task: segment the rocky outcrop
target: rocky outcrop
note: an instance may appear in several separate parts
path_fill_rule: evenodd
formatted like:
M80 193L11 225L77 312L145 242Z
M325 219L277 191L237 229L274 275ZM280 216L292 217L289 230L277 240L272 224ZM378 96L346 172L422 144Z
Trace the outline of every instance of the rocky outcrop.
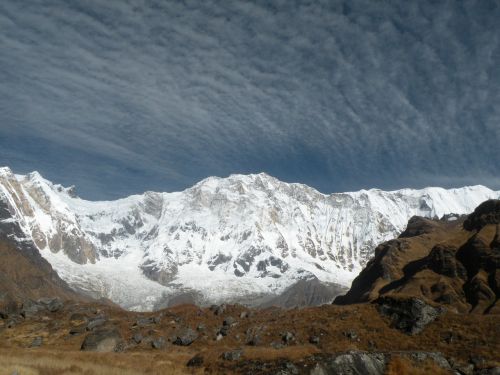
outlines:
M471 231L473 230L478 231L486 225L491 224L500 224L500 200L496 199L491 199L484 202L477 207L472 214L468 216L463 225L465 229Z
M119 351L123 341L123 339L120 333L117 329L100 329L88 334L85 338L81 346L81 351L108 352Z
M497 302L500 296L500 229L498 212L500 200L489 200L482 204L462 222L458 219L452 221L411 218L408 228L399 238L379 245L375 252L375 256L353 282L351 288L346 295L337 297L334 304L346 304L375 301L381 297L402 297L413 296L427 303L444 305L455 311L487 313L498 312ZM471 232L464 233L463 227Z
M383 315L389 317L391 326L407 334L412 335L420 333L427 325L431 323L443 313L446 312L444 308L432 306L417 298L402 298L382 297L375 301L379 312Z

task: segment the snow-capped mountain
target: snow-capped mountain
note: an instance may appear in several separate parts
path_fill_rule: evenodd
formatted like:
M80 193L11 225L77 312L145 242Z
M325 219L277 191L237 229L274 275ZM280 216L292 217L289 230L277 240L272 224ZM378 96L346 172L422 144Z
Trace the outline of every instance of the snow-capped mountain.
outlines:
M114 201L91 202L78 198L73 190L47 181L36 172L25 175L14 175L9 168L0 168L0 201L8 207L11 217L0 222L16 221L62 278L74 288L97 297L106 297L130 309L150 309L188 295L199 303L238 301L250 303L262 302L263 298L279 294L300 281L311 279L330 285L348 286L371 256L376 244L396 236L404 229L409 218L414 215L438 217L451 213L467 214L486 199L499 198L500 194L483 186L466 187L458 189L427 188L420 190L405 189L391 192L373 190L325 195L305 185L285 183L265 174L245 175L232 175L226 178L209 177L183 192L167 193L148 192Z

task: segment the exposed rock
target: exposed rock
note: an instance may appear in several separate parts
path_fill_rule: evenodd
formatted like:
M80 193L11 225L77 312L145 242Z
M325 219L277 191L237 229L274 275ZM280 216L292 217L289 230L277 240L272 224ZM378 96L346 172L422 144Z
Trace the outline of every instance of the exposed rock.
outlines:
M30 348L39 347L41 346L43 342L43 338L40 336L37 337L36 336L30 345Z
M231 351L223 352L222 357L224 360L233 361L238 360L240 359L243 352L242 350L233 350Z
M407 238L417 236L424 234L430 233L436 229L436 223L434 220L418 216L413 216L408 221L406 229L400 234L399 238Z
M356 331L351 329L344 332L343 333L344 336L353 341L358 340L358 335Z
M376 301L378 310L381 314L390 317L391 321L391 326L400 330L405 333L412 335L420 333L424 328L444 312L443 308L434 307L417 298L403 298L381 297Z
M198 337L197 333L193 330L190 328L185 328L182 330L177 334L175 339L173 343L176 345L187 346L191 345Z
M468 216L463 225L464 229L471 231L474 230L479 231L483 227L488 224L500 224L500 200L491 199L486 201L482 203L476 208L472 214Z
M165 346L165 341L164 337L159 337L157 338L152 340L151 344L154 349L163 349Z
M427 361L431 361L446 370L450 370L451 368L448 362L440 353L418 352L403 352L387 353L367 352L354 351L346 353L338 354L326 358L319 359L310 374L313 375L346 374L353 375L384 375L386 372L387 365L393 356L403 357L408 359L413 363L417 364Z
M105 325L107 323L107 319L103 317L96 317L89 320L87 325L86 328L89 331L93 330L98 327Z
M81 350L85 351L106 352L112 352L118 350L123 340L121 335L117 329L99 329L92 332L87 335L82 343Z
M212 305L210 308L211 312L212 310L215 315L221 315L225 312L226 308L226 304L222 304L220 305Z
M467 273L465 268L456 258L457 249L455 247L439 244L433 247L428 257L428 267L436 273L450 277L458 277L462 279L467 279Z
M200 367L202 366L204 362L204 358L202 355L198 354L197 354L189 360L186 365L188 367Z
M316 345L320 343L320 338L321 337L317 336L314 335L309 337L309 343L314 344Z
M140 333L136 333L132 336L132 340L137 344L140 344L141 343L143 339L143 335Z
M234 324L235 323L235 319L233 317L229 316L224 319L223 324L225 326L230 326Z
M282 334L282 339L283 343L287 344L287 345L295 341L295 335L293 333L289 332L286 332Z
M227 336L229 332L229 326L227 325L222 326L220 329L219 329L217 334L219 334L223 336Z

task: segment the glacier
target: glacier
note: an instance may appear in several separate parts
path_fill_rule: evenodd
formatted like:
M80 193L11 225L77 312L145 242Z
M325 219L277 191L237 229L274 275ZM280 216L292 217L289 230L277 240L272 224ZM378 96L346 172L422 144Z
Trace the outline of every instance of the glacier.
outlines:
M34 242L42 255L66 282L76 290L97 298L106 297L130 310L152 310L187 295L200 304L218 303L232 301L254 305L260 303L270 296L277 296L301 280L314 279L326 284L347 288L372 256L377 244L395 237L404 230L409 218L415 215L438 218L448 214L468 214L484 200L500 197L500 192L479 185L452 189L434 187L388 191L374 189L343 193L323 194L307 185L283 182L264 173L247 175L231 175L225 178L210 177L183 191L170 193L148 192L113 201L88 201L77 197L74 187L68 188L48 181L35 171L26 175L15 175L7 166L0 169L0 202L6 205L11 215L6 221L16 221L26 237Z

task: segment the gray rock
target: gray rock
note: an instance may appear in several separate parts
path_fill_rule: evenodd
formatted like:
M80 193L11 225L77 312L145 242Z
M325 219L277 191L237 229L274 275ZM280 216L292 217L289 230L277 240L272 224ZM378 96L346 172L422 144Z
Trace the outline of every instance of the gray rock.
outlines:
M136 333L132 336L132 340L137 344L140 344L141 343L143 339L143 335L140 333Z
M295 341L295 337L293 333L289 332L286 332L282 334L282 340L285 344L289 344L294 341Z
M479 370L474 373L474 375L500 375L500 367L494 367L492 368L488 368Z
M38 315L38 313L45 310L45 306L34 301L30 300L26 300L22 305L21 310L21 315L25 318L32 318Z
M235 350L231 351L225 352L221 355L224 360L233 361L240 359L243 352L242 350Z
M248 317L249 315L247 311L243 311L242 313L241 311L240 318L241 319L243 319Z
M261 341L261 339L259 335L257 334L253 334L248 337L246 344L250 346L256 346L260 345Z
M117 329L99 329L92 332L87 335L82 343L81 350L85 351L104 352L109 352L118 351L119 348L123 340L121 335Z
M43 342L43 338L40 336L37 337L36 336L30 345L30 348L39 347L41 346Z
M98 327L102 326L107 323L107 319L102 317L98 317L89 320L87 325L86 328L89 331L91 331Z
M225 326L231 326L235 323L235 319L233 317L229 316L224 319L223 324Z
M355 341L353 340L358 340L358 335L356 331L351 329L344 332L343 331L343 335L349 339Z
M348 374L349 375L384 375L385 373L387 364L393 355L407 358L416 364L429 360L446 370L451 370L451 367L447 360L439 353L427 352L401 352L385 353L369 352L351 351L351 352L333 355L328 358L323 358L317 361L316 365L310 373L312 375Z
M176 345L187 346L191 345L198 337L197 333L193 330L190 328L185 328L179 332L176 336L176 338L173 343Z
M196 329L199 332L204 332L206 328L205 324L199 324Z
M316 345L320 343L320 337L318 336L310 336L309 339L309 343L314 344Z
M218 334L221 334L223 336L227 336L229 332L229 326L225 325L223 326L219 329Z
M412 335L420 333L426 326L432 322L445 311L443 308L438 307L434 307L417 298L399 299L391 297L380 297L376 302L378 306L377 307L380 314L390 317L391 321L391 326L407 334Z
M204 357L199 354L197 354L189 360L186 365L188 367L200 367L203 365L204 361Z
M220 304L222 305L212 305L210 308L210 310L214 312L215 315L221 315L225 312L226 308L226 305L224 304Z
M278 342L274 341L269 345L275 349L283 349L285 347L282 342Z
M63 302L58 298L43 298L38 300L38 303L44 305L46 309L50 312L56 312L62 310L64 306Z
M154 349L163 349L165 346L165 340L163 337L159 337L157 338L152 340L151 344Z

